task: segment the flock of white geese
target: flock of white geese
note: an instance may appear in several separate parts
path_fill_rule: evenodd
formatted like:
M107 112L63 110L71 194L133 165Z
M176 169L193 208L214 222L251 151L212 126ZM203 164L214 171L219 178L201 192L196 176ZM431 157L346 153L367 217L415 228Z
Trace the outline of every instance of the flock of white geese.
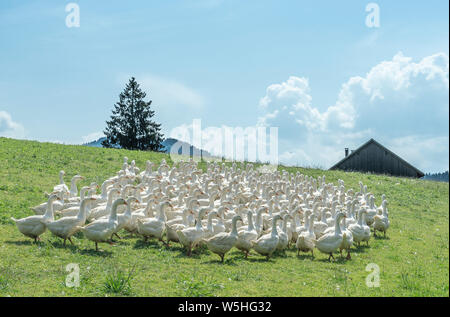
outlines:
M276 251L282 251L295 245L299 252L311 252L312 258L316 249L334 259L333 252L347 251L346 259L350 259L351 246L370 241L372 231L375 237L377 230L385 235L389 225L387 202L383 194L381 206L376 206L374 197L360 181L360 191L345 188L343 180L338 180L338 184L326 183L325 176L314 178L298 173L294 174L283 171L260 173L251 164L227 166L216 162L207 164L206 172L201 171L195 161L181 162L171 168L164 159L154 170L154 164L148 160L145 171L140 171L133 160L130 164L125 156L122 169L114 176L104 181L101 187L101 194L96 194L99 187L96 183L81 188L78 196L77 183L85 178L76 174L71 180L70 189L64 182L64 170L59 173L60 182L48 196L48 201L32 208L36 215L17 220L12 218L20 232L36 241L48 229L53 235L73 243L71 237L80 230L88 240L94 241L97 252L99 242L113 243L113 236L120 238L119 234L122 230L142 236L145 241L149 238L156 238L167 246L171 242L177 242L184 246L189 257L194 248L204 245L223 260L226 253L235 247L243 252L247 258L251 249L268 258Z

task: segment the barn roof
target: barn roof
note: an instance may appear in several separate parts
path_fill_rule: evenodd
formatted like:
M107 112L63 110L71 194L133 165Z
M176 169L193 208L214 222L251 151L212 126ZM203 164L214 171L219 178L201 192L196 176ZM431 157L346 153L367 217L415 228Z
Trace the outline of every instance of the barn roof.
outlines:
M423 177L424 173L418 169L413 166L409 163L376 141L372 138L371 139L352 152L346 157L341 160L330 168L330 170L337 169L338 169L341 164L352 157L360 152L370 144L374 144L378 146L389 153L405 165L409 167L415 171L419 176L419 177Z

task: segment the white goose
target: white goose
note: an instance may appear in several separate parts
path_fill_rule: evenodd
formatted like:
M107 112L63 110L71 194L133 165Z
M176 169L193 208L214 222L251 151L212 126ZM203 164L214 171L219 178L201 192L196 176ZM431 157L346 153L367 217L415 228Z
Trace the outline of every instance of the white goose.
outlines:
M46 228L45 223L53 220L54 215L53 214L53 203L57 200L61 200L56 194L52 194L48 199L47 204L47 209L44 215L35 215L20 219L16 219L12 217L11 218L16 224L19 231L24 235L31 238L36 242L39 238L39 236L45 232Z
M298 250L297 256L298 255L302 252L311 252L313 258L314 256L314 252L313 252L315 245L316 236L315 236L313 228L315 215L311 215L307 220L308 226L308 230L306 231L301 232L298 236L296 243L296 246Z
M107 200L106 204L103 204L95 208L91 209L87 219L88 221L92 221L96 219L99 219L110 214L112 207L113 203L114 195L118 195L120 194L120 190L113 188L114 189L110 189L107 195Z
M374 218L373 228L374 230L374 236L376 236L376 231L380 231L384 233L384 237L386 236L386 232L390 225L387 212L387 202L385 199L382 203L382 214L380 215L376 215Z
M191 215L193 214L193 211L188 209L184 209L182 216L182 221L180 222L176 219L173 220L169 222L168 220L166 223L166 230L167 243L168 245L170 241L176 242L180 242L178 236L177 231L182 230L189 227L188 214Z
M219 255L223 264L224 261L224 257L227 252L235 245L238 238L238 234L236 224L237 226L237 221L242 221L241 216L237 215L232 218L232 229L230 233L222 232L204 240L207 246L210 251Z
M349 225L348 229L352 232L354 242L356 242L358 246L360 246L360 242L364 240L365 235L365 231L363 225L363 217L366 213L366 209L362 208L359 211L358 218L358 222L353 224Z
M333 252L335 252L340 246L344 237L345 233L342 233L340 226L340 222L342 218L346 217L344 213L341 212L336 215L335 231L323 235L322 237L315 241L316 248L321 252L329 255L329 261L332 257L334 260Z
M252 241L252 245L254 250L260 254L265 255L268 260L270 257L277 248L279 239L277 229L277 221L282 219L280 215L274 215L272 222L272 229L271 233L262 236L258 239L256 241Z
M278 233L279 240L278 241L277 250L282 251L289 247L288 246L290 241L287 231L287 225L288 219L293 218L288 214L287 214L283 216L282 221L283 219L282 225L281 232Z
M74 244L70 237L79 231L80 227L84 225L86 221L87 205L96 200L93 198L87 198L82 200L79 208L79 212L77 216L65 217L55 221L47 222L46 225L50 232L54 235L60 238L64 239L64 246L66 246L66 240L68 239L72 245Z
M125 228L131 222L132 216L131 207L133 203L139 203L139 201L136 197L132 196L133 197L129 197L126 201L126 208L127 206L125 213L117 215L117 220L118 224L114 231L113 235L120 239L122 238L118 235L118 232Z
M118 223L117 218L117 209L119 205L127 205L126 201L122 198L118 198L112 205L112 209L109 218L104 218L98 219L91 223L83 227L78 228L84 233L86 238L90 240L95 242L96 251L98 251L98 242L107 242L112 243L110 239L116 228Z
M202 226L202 219L206 212L206 208L200 209L195 227L186 228L182 230L178 230L177 233L180 242L187 250L187 256L191 256L192 249L198 244L203 237L205 232Z
M137 223L138 233L144 236L145 241L150 237L154 237L158 239L165 244L167 243L162 239L165 229L165 225L166 217L165 213L167 207L172 207L171 202L165 201L159 204L158 216L155 218L142 219L138 218Z
M247 229L242 229L238 231L238 238L236 244L236 248L244 252L245 256L246 259L252 247L252 241L256 240L258 237L258 233L255 228L253 222L253 213L250 211L247 212L248 225Z

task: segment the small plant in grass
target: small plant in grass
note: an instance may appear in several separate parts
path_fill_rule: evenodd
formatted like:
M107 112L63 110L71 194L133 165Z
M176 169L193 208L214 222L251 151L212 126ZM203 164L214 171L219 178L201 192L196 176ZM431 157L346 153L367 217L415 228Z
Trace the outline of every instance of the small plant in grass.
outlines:
M106 278L103 285L103 292L120 295L127 295L131 294L132 290L131 281L133 274L134 274L135 266L127 273L119 269L115 269L107 274Z
M9 286L9 282L6 276L2 275L0 275L0 290L6 290Z
M407 290L413 290L417 288L416 283L414 282L409 274L409 273L402 272L400 277L401 277L401 287Z

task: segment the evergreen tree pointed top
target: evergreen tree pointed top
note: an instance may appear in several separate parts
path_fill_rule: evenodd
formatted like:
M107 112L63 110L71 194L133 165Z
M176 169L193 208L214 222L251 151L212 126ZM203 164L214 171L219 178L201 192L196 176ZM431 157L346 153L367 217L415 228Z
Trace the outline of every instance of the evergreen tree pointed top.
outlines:
M119 96L119 100L114 106L110 120L105 122L107 125L104 131L106 138L101 144L105 147L119 147L132 150L143 150L160 151L162 148L163 134L160 133L161 125L151 120L155 113L150 107L152 101L145 102L146 93L140 89L139 85L134 77L131 77L124 90Z

